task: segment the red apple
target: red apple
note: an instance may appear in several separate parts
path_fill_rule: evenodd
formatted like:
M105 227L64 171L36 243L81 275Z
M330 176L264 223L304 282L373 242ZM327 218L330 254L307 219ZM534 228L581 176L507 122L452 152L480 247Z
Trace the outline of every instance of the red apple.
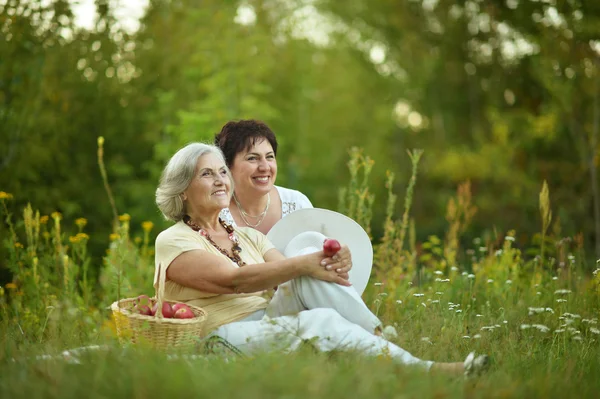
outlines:
M170 304L166 302L163 302L162 309L162 314L164 318L172 318L174 313ZM156 303L155 303L151 311L153 315L157 316L156 315L158 306L158 302Z
M145 305L138 305L136 308L139 314L151 316L153 315L152 311L149 306Z
M189 319L195 317L194 313L187 307L180 307L174 314L174 318L179 319Z
M141 295L137 297L135 303L139 306L150 306L151 304L151 299L146 295Z
M189 309L188 305L184 303L175 303L172 307L173 312L176 313L179 309L184 308Z
M323 249L325 256L330 257L334 256L341 248L340 242L335 239L325 239L323 246Z

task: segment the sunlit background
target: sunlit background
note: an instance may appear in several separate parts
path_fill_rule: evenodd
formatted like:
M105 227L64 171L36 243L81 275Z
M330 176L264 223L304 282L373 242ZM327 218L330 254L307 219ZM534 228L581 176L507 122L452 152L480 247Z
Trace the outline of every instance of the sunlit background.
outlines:
M477 212L465 222L461 236L469 244L475 236L494 242L514 228L518 243L530 242L540 230L539 195L544 180L548 182L553 213L551 231L582 243L589 253L600 256L600 193L597 174L600 120L598 65L600 50L600 10L594 1L576 2L532 1L356 0L155 1L151 0L20 1L0 0L0 189L15 194L14 211L29 202L46 214L58 210L71 217L86 216L94 229L106 229L110 214L96 159L96 139L103 135L108 176L120 211L130 213L135 220L161 221L152 198L162 165L177 148L193 140L209 141L224 123L231 119L254 118L266 121L275 131L280 142L278 184L303 190L317 207L338 209L340 189L349 185L349 149L358 146L364 159L375 161L366 179L368 199L374 194L372 230L375 239L380 237L388 208L399 219L412 167L407 150L422 148L425 152L419 165L410 219L419 240L445 232L452 207L467 201ZM389 190L399 196L393 203L388 202ZM388 191L389 172L395 176Z

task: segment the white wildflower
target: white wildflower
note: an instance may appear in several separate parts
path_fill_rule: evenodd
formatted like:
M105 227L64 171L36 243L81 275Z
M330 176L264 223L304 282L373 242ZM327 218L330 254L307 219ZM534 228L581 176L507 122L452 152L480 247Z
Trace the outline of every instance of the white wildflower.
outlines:
M482 252L487 252L488 248L486 247L479 247L479 251Z
M472 337L475 339L480 339L481 337L481 335L480 334L476 334Z
M559 279L557 278L559 277L555 276L551 279L554 280L555 280L555 281Z
M531 328L531 325L527 324L522 324L520 327L521 330L525 330Z
M505 320L504 319L503 324L507 324L508 322L509 321Z
M600 330L594 327L590 327L589 330L592 333L598 335L600 335Z
M499 250L495 251L495 256L497 256L497 257L502 255L503 251L502 249L497 249Z
M374 282L374 286L381 286L384 284L380 282L376 282L375 284Z
M568 301L565 299L557 299L556 302L559 303L563 303Z
M584 339L581 336L577 335L575 336L573 336L572 339L577 341L581 341Z
M536 292L536 295L541 295L541 292L537 291L539 292Z
M451 271L457 272L459 270L458 267L454 266L452 266L451 269Z
M566 295L571 293L573 291L566 289L559 289L554 292L555 295Z
M412 295L415 297L422 297L426 294L420 293L416 293Z
M543 313L545 310L545 308L541 307L530 307L528 308L529 314L530 316L536 314Z
M431 344L432 343L429 337L422 337L421 340L422 342L426 342Z
M435 292L436 295L441 295L444 293L442 292Z
M426 304L422 302L421 305L426 308L428 306Z
M548 312L553 314L555 313L553 309L548 307L545 308L546 312Z
M443 275L443 272L439 270L436 270L434 273L434 274L439 275Z
M551 330L550 329L550 328L544 325L540 324L534 324L531 326L537 329L541 332L545 333Z
M470 279L474 279L475 277L475 275L473 274L468 274L467 278L468 277Z
M476 317L484 317L480 314L476 314Z
M505 284L510 285L512 284L512 280L508 279L510 280L506 280Z
M456 313L460 313L463 311L460 309L458 309L454 312Z
M507 241L514 242L515 240L515 238L511 236L505 236L505 241Z
M465 271L464 271L460 274L463 276L467 276L469 274Z
M492 279L488 279L487 281L488 285L489 283L493 283L495 281Z
M565 332L565 329L558 329L553 332L555 333L561 333Z
M401 300L396 300L396 304L401 304L404 302Z
M465 339L470 339L471 337L467 335L466 335L461 338Z
M433 304L436 304L441 302L438 300L434 300L430 302Z
M579 318L580 318L582 317L578 314L574 314L566 312L564 313L563 314L564 317L569 317L574 319Z

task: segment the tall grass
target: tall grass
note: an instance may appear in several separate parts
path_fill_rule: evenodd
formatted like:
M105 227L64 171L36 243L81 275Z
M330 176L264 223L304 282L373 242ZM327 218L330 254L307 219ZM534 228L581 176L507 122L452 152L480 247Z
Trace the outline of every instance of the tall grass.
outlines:
M394 174L387 173L386 217L381 240L374 245L374 272L364 295L367 305L399 333L391 340L421 358L443 361L458 361L474 350L492 355L493 367L489 374L473 382L425 374L418 370L395 366L387 358L366 358L350 353L316 354L307 347L293 354L268 353L250 358L212 355L174 358L142 348L118 346L107 306L118 298L152 293L153 249L150 240L153 226L150 222L134 223L128 215L120 215L113 234L105 238L107 249L102 265L92 265L86 248L91 234L83 218L68 222L59 214L41 215L29 205L16 216L11 213L11 194L0 192L0 203L8 233L2 240L10 255L6 262L14 279L0 290L0 397L161 397L169 394L219 397L240 395L249 398L281 397L396 397L400 396L503 397L594 397L600 388L600 326L597 320L600 308L600 270L586 271L581 238L560 236L550 225L550 191L546 184L540 196L542 232L531 244L516 241L516 231L487 241L478 237L466 246L462 236L477 211L467 182L459 186L455 198L449 198L446 216L449 225L443 238L432 236L420 244L415 240L417 226L410 216L412 193L416 186L420 152L411 152L412 168L400 219L394 215L398 196L393 192ZM374 161L353 148L349 164L351 180L340 196L340 209L358 221L369 231L375 199L369 186ZM84 345L102 345L80 355L78 364L67 350ZM91 270L101 270L97 279Z

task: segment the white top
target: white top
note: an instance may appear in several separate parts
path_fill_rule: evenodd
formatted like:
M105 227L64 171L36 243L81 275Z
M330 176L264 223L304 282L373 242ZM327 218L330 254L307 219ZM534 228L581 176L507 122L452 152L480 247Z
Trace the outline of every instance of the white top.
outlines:
M277 186L275 186L281 199L282 209L282 218L295 211L306 208L314 208L308 197L299 191ZM228 208L224 208L220 214L220 218L227 223L237 227L237 226Z

